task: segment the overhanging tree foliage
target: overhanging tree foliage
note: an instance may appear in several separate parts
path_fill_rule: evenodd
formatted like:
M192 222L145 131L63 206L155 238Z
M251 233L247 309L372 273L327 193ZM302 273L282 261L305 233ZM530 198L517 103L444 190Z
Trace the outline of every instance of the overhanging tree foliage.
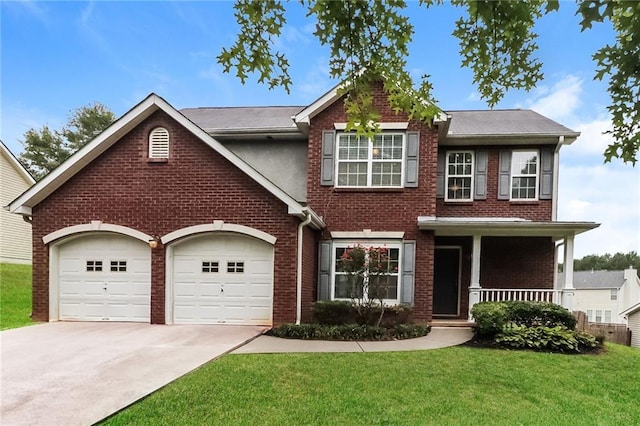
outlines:
M329 68L331 77L344 81L345 105L348 116L348 128L368 136L379 130L374 126L379 116L372 102L371 82L382 80L392 109L407 113L410 119L429 121L439 113L428 74L415 83L405 67L414 27L406 13L406 4L404 0L370 1L365 0L325 1L299 0L308 11L307 16L317 21L315 35L321 44L330 50ZM537 35L532 29L541 16L559 9L559 0L500 1L496 0L451 0L452 4L464 10L464 15L457 22L453 35L459 39L463 66L471 68L481 96L491 107L495 106L511 88L529 90L543 79L542 64L535 56ZM608 108L612 116L612 143L605 152L605 162L617 157L635 165L640 144L640 2L619 0L587 0L578 2L578 12L582 17L582 31L587 30L596 22L611 21L616 33L616 44L602 48L594 56L597 65L595 79L608 77L611 104ZM289 92L293 83L289 73L289 63L285 55L276 48L276 42L286 22L286 8L282 0L236 0L235 16L240 28L235 42L230 48L224 48L218 58L225 72L234 72L243 84L251 74L257 74L259 82L268 84L270 88L281 86ZM444 0L421 0L420 4L428 9L442 4Z
M60 130L50 130L48 126L44 126L40 129L29 129L24 135L23 145L25 150L17 157L36 180L40 180L83 146L104 130L115 120L115 116L110 110L99 102L74 110L65 127Z

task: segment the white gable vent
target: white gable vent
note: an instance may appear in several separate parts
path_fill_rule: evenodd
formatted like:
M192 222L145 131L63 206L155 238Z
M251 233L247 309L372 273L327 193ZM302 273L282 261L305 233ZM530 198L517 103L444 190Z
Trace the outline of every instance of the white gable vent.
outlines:
M162 127L157 127L150 132L149 139L149 158L169 158L169 134L168 130Z

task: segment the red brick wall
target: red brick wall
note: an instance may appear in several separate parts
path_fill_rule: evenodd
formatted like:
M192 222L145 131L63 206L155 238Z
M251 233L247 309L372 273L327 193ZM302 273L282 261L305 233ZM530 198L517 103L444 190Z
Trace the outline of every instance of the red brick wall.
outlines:
M130 132L46 199L33 208L33 313L36 320L48 320L48 249L42 242L42 237L51 232L68 226L88 223L93 220L126 226L150 234L162 235L181 228L220 220L256 228L277 237L275 248L274 294L274 324L295 321L296 291L296 229L300 219L287 215L287 206L164 113L156 112ZM153 323L164 323L165 259L164 246L152 251L152 305L151 319ZM168 129L171 137L170 157L167 163L151 163L147 161L149 131L160 125Z
M553 288L553 282L555 263L555 247L551 238L539 237L483 237L481 248L481 262L480 285L485 288L530 288L549 289Z
M443 198L437 198L437 216L444 217L511 217L537 221L550 221L552 217L552 200L526 201L520 201L498 200L499 150L514 148L506 146L481 147L488 151L487 188L487 195L486 200L475 200L471 202L445 202ZM465 150L473 150L477 147L455 147L455 149ZM453 147L441 147L440 150L454 149ZM540 145L525 148L541 149ZM523 149L524 147L518 145L517 149Z
M417 216L434 216L436 211L435 192L437 157L437 128L432 128L420 122L409 122L408 131L420 131L419 176L419 185L415 188L383 189L344 189L320 185L322 130L334 130L334 123L343 123L347 121L342 100L338 100L311 120L309 136L307 190L308 196L308 204L323 218L327 226L322 235L323 239L330 239L330 231L361 231L366 228L375 231L404 231L404 240L416 240L415 313L414 318L418 321L429 321L431 316L431 291L433 278L432 235L418 230L417 223ZM388 107L387 98L381 86L374 88L374 104L381 113L381 122L407 122L407 117L402 114L397 114Z
M308 227L304 228L303 245L303 273L302 306L302 322L310 322L312 319L312 304L317 300L317 289L316 285L318 274L317 270L318 262L318 240L319 233Z

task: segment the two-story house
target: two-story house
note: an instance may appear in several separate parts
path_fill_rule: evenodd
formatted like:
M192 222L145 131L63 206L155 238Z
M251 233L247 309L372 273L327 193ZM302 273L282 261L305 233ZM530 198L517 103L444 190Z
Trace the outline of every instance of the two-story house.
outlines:
M347 248L357 244L386 248L393 268L386 304L412 304L416 322L430 322L435 318L468 319L471 306L479 301L512 299L545 300L571 305L572 269L565 268L562 289L555 273L557 252L563 249L566 266L572 264L574 235L598 226L594 223L556 221L559 148L574 141L579 134L532 111L449 111L429 123L412 121L390 110L382 87L375 89L375 104L381 112L380 133L370 140L346 131L346 113L336 87L310 105L297 107L191 108L178 111L157 95L150 95L52 173L10 204L10 210L32 220L34 244L33 315L38 320L139 321L157 323L184 323L275 324L309 320L311 304L316 300L349 298L345 277L337 261Z

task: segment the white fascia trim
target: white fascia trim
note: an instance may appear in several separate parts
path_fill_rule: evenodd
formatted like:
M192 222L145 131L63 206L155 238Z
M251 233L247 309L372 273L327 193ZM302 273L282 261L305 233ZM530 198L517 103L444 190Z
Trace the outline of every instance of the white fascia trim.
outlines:
M404 130L408 129L409 122L382 122L378 123L374 123L382 130ZM343 131L346 130L347 123L334 123L335 130Z
M340 88L346 86L345 81L335 86L310 105L292 117L296 124L303 124L310 125L310 119L329 105L336 101L340 97L338 94Z
M333 239L402 239L404 236L404 231L395 232L391 231L374 231L367 229L362 230L364 231L332 231L330 234Z
M89 232L111 232L129 236L144 242L147 243L154 237L152 236L125 226L105 223L98 221L92 221L92 223L69 226L45 235L42 239L45 244L49 244L49 243L71 235Z
M318 230L320 229L324 229L326 226L321 215L320 217L314 210L309 207L303 207L300 209L292 209L290 205L288 210L288 214L296 216L302 220L306 220L307 216L307 213L310 214L312 219L310 224L313 228Z
M277 237L257 229L238 224L226 223L220 220L217 220L212 223L191 226L180 229L167 234L161 237L161 241L164 245L184 237L196 234L211 232L229 232L247 235L261 240L273 245L277 242Z

